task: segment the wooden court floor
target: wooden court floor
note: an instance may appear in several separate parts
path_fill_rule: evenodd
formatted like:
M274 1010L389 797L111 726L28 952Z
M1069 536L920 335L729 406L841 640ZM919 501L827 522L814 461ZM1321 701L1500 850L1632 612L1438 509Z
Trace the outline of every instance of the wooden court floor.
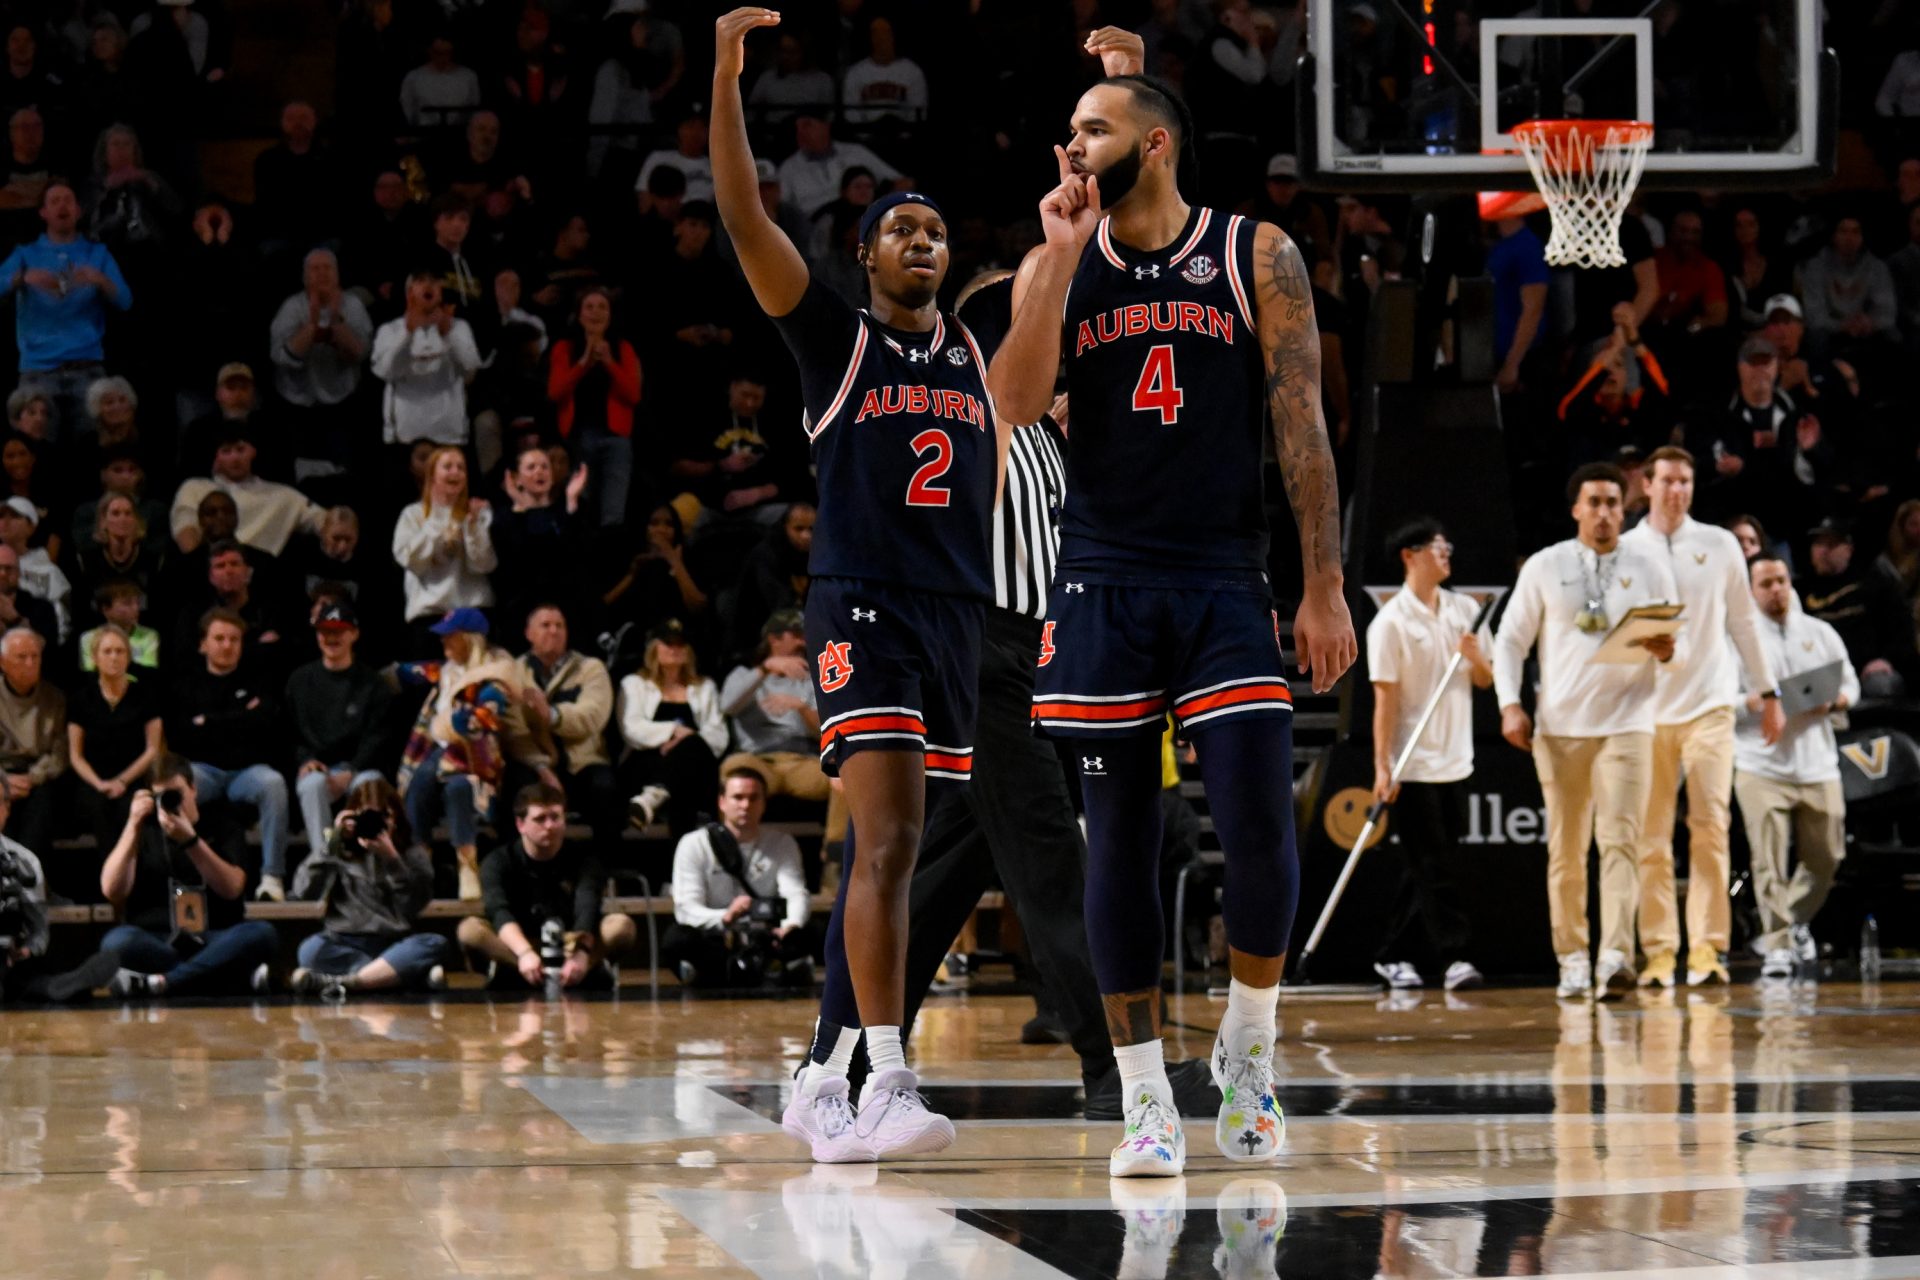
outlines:
M1920 984L1829 984L1770 993L1748 986L1564 1006L1540 990L1287 1001L1282 1008L1287 1155L1254 1175L1211 1154L1211 1124L1190 1121L1191 1165L1183 1180L1110 1184L1104 1162L1118 1125L1080 1119L1071 1052L1016 1043L1031 1003L1016 997L938 997L929 1004L914 1050L933 1099L959 1120L959 1143L941 1156L877 1166L813 1168L775 1121L812 1016L810 1003L624 994L617 999L488 1002L473 993L407 1003L172 1005L0 1011L0 1276L113 1280L605 1275L934 1278L1479 1276L1920 1277ZM1175 1050L1205 1056L1222 1007L1197 994L1172 1001Z

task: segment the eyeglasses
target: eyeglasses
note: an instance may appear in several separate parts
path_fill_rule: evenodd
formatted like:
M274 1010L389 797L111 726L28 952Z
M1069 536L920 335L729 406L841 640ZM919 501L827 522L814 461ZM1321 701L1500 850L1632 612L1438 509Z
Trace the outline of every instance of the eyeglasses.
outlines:
M1433 539L1426 545L1426 549L1430 549L1437 554L1448 555L1454 548L1452 543L1442 535Z

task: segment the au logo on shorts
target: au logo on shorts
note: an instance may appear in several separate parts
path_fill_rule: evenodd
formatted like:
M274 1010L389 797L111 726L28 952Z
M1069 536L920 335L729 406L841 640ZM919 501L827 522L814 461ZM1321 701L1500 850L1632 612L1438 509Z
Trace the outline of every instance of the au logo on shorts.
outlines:
M1040 651L1037 666L1043 667L1050 664L1057 652L1053 638L1056 625L1055 621L1048 621L1044 625Z
M847 683L854 671L851 655L852 641L842 642L828 641L818 658L818 683L821 691L828 693L837 691Z

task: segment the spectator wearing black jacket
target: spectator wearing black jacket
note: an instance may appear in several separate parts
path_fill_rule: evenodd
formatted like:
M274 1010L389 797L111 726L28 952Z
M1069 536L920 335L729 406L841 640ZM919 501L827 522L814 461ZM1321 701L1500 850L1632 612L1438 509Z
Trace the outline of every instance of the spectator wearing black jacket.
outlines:
M193 650L200 636L205 610L216 607L241 617L247 627L250 665L266 677L283 678L288 668L289 640L295 621L292 611L280 599L277 586L271 578L265 588L256 587L257 576L252 562L242 544L228 539L207 548L206 578L196 591L180 601L181 614L172 652L182 654Z
M481 865L485 917L466 917L457 928L460 945L488 957L491 984L523 984L538 990L544 982L542 951L552 949L551 933L560 932L564 962L558 974L562 987L576 987L605 960L631 950L638 936L634 920L621 913L603 914L602 901L608 878L604 865L595 852L566 844L566 796L557 788L538 782L522 788L514 798L516 837L486 856Z
M580 567L585 563L585 537L579 510L589 475L585 464L573 468L563 495L555 492L552 462L544 446L536 442L523 445L503 479L503 491L511 506L494 519L491 532L498 563L492 575L502 631L520 629L533 602L554 599L572 616L585 616Z
M1856 561L1851 531L1846 522L1829 518L1809 531L1809 570L1794 583L1804 612L1831 625L1840 634L1849 658L1860 677L1864 697L1895 697L1920 683L1920 660L1916 659L1913 617L1894 579L1871 562Z
M196 796L202 806L221 800L252 807L257 811L262 846L262 872L257 897L284 902L290 800L285 779L274 764L285 731L273 689L244 658L248 623L232 610L216 607L203 614L198 627L201 663L179 663L170 680L166 731L169 747L191 761Z
M284 705L295 737L298 765L295 787L310 850L326 849L335 801L385 777L378 764L383 752L387 716L393 699L393 688L378 672L355 659L359 634L358 617L351 604L337 601L323 606L312 626L321 657L296 669L287 682Z

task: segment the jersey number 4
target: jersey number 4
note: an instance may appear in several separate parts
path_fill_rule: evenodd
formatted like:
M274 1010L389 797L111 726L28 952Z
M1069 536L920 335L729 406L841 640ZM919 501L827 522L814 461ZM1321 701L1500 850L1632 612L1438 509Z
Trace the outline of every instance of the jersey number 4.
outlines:
M915 436L910 443L916 457L932 451L933 456L916 470L909 484L906 500L908 506L945 508L950 505L950 490L932 483L946 474L952 464L952 447L950 437L943 430L929 429Z
M1132 409L1137 412L1159 412L1161 425L1175 425L1184 400L1184 393L1176 382L1172 346L1167 343L1150 348L1132 398Z

